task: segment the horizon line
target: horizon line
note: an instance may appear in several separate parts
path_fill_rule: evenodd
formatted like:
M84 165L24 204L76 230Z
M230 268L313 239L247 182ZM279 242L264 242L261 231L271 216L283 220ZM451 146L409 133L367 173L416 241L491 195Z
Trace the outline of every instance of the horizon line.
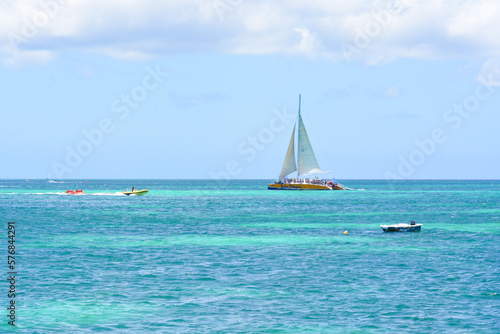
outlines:
M258 178L248 179L239 178L223 179L201 178L83 178L65 179L43 178L0 178L0 180L15 180L24 181L28 180L32 181L35 180L40 181L55 180L60 181L83 180L83 181L90 180L187 180L185 181L191 180L216 181L220 182L229 181L246 181L244 180L253 181L258 181L275 180L270 178L262 179ZM500 178L496 179L484 178L486 179L468 178L461 179L455 178L433 178L411 179L395 179L361 178L347 178L343 179L335 178L338 180L344 180L387 181L500 181Z

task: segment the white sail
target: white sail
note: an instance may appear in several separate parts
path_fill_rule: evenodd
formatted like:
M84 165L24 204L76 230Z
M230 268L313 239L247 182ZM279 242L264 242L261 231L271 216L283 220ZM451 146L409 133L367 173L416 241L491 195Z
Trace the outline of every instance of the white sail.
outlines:
M314 153L305 128L304 124L300 115L300 108L299 111L299 118L298 141L298 175L316 173L320 173L322 172L319 166Z
M287 152L285 159L285 161L279 178L280 180L289 174L297 170L295 159L294 144L295 126L294 126L291 138Z

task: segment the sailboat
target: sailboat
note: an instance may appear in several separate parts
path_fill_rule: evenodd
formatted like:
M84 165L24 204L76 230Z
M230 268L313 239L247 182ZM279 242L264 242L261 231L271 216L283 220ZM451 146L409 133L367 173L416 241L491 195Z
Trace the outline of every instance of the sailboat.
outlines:
M301 95L299 95L298 126L297 135L298 139L297 150L297 163L295 157L295 130L298 124L295 124L292 133L285 159L279 178L275 182L268 185L268 190L345 190L346 188L334 179L319 179L313 175L329 173L321 170L317 161L306 131L301 115ZM287 176L297 170L297 178L287 178Z

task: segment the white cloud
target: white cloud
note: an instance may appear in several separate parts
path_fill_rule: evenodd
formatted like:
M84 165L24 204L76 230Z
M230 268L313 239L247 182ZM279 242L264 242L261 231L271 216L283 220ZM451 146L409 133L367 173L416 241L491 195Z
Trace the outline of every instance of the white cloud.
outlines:
M15 54L6 56L2 58L2 64L6 67L21 67L27 65L43 65L51 61L55 56L54 52L46 50L37 50L33 51L19 51Z
M48 53L54 54L67 49L98 53L121 58L140 59L174 53L212 52L242 54L286 54L339 59L357 59L374 64L401 58L440 59L466 57L478 57L491 58L500 56L500 20L496 19L500 14L500 3L495 0L397 0L387 1L355 0L351 1L293 0L279 3L266 0L171 0L167 1L147 0L110 0L106 1L86 0L22 0L2 2L0 6L0 49L3 62L22 62L27 52L34 56L39 55L46 61ZM347 57L343 45L352 47Z
M389 87L385 90L384 95L385 97L392 98L398 97L402 94L401 93L400 89L396 86L395 87L394 85Z

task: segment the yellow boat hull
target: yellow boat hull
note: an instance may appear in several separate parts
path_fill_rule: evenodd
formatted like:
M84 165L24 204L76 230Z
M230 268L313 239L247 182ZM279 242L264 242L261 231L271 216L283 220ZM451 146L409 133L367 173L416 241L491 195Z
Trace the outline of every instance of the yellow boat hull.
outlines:
M144 190L134 191L133 192L131 191L123 192L123 194L128 196L131 195L141 196L146 194L147 192L148 194L148 189L142 189Z
M331 186L319 184L297 183L273 183L268 185L268 189L271 190L345 190L344 188L338 185L337 186L333 185Z

